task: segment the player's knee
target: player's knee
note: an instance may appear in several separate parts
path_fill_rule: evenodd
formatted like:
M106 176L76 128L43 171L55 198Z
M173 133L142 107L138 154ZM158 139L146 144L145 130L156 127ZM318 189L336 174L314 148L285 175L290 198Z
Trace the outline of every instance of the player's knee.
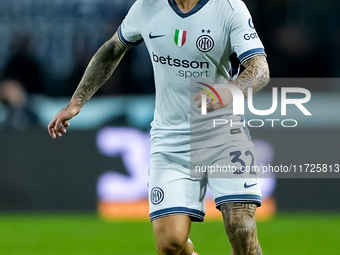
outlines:
M262 250L257 238L257 232L256 228L255 219L254 222L249 222L249 224L246 224L242 226L240 226L234 229L234 232L230 235L228 235L235 254L245 254L243 255L257 254L262 255Z
M189 217L181 215L174 215L172 216L166 217L154 220L153 223L154 233L155 235L158 254L165 255L178 255L186 246L186 242L187 242L190 230L190 226L191 222Z
M235 229L233 234L234 240L235 241L243 247L245 247L249 246L252 241L254 237L256 232L256 228L252 226L240 226Z
M187 237L185 236L177 236L174 234L172 235L168 235L158 239L157 242L157 249L159 252L159 254L167 254L165 255L179 254L180 250L181 252L185 246L187 241Z
M256 231L256 225L254 224L249 224L251 225L240 226L236 228L235 228L233 233L228 235L230 241L233 248L234 254L245 254L243 255L257 254L262 255L262 252L261 247L258 241Z
M241 215L240 215L233 219L232 218L232 223L228 226L227 230L229 238L231 242L232 243L237 244L238 247L242 247L243 250L247 250L253 241L254 242L257 238L257 234L255 218L251 218L247 216Z

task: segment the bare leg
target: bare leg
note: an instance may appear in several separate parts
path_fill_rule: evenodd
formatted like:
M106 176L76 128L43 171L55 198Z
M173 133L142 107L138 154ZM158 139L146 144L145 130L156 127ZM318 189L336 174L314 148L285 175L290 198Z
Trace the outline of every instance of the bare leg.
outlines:
M157 219L153 221L153 228L156 240L157 250L158 255L191 255L193 252L193 246L192 242L188 240L189 235L191 226L191 221L189 217L185 215L174 215Z
M223 217L226 231L230 242L232 247L232 255L262 255L262 251L258 240L257 233L255 217L256 209L257 208L256 204L248 203L226 203L221 206L221 210Z

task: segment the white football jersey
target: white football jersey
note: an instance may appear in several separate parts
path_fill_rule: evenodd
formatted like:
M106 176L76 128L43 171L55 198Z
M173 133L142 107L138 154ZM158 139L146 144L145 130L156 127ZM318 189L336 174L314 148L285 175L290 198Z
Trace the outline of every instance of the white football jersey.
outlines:
M190 92L190 82L192 78L201 79L209 78L213 79L226 78L231 70L229 58L231 54L236 53L241 63L256 55L265 55L264 48L254 27L250 13L244 3L239 0L201 0L190 12L183 14L178 8L174 0L137 0L131 8L119 28L119 38L126 45L138 45L144 40L152 61L154 73L156 90L156 104L151 132L151 153L162 151L180 151L217 145L236 140L250 140L248 130L242 126L239 130L230 131L230 125L213 129L211 119L215 118L232 119L239 122L245 117L232 115L232 104L222 109L209 113L207 118L200 118L199 128L193 128L194 124L192 110L197 116L201 114L199 108L189 110L190 106L197 105L197 102L193 103L193 96ZM212 135L219 138L207 141Z

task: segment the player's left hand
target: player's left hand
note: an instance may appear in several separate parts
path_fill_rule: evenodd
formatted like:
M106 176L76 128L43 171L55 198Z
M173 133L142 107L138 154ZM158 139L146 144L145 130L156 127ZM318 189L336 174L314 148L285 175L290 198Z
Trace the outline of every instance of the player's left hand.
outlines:
M197 101L201 99L203 93L207 95L207 112L210 112L221 108L226 107L233 101L233 96L231 92L228 88L215 88L216 91L220 97L221 101L218 99L214 92L209 89L206 89L214 96L215 100L214 102L213 98L207 93L208 92L202 91L199 93L194 97L194 101ZM197 106L199 108L201 108L203 102L199 102Z

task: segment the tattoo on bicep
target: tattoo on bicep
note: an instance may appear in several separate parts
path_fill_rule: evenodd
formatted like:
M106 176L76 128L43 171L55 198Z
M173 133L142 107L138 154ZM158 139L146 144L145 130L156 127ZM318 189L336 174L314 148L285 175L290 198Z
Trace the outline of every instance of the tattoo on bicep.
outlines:
M78 106L82 107L94 94L109 78L112 74L118 65L124 54L126 50L130 48L129 46L125 46L119 39L116 32L113 37L103 45L102 45L96 53L92 58L88 66L85 71L84 75L77 88L72 98L78 99Z
M253 95L259 91L268 84L270 78L269 75L269 70L267 61L265 56L256 56L244 62L245 69L236 80L231 82L233 84L242 89L242 90L246 98L248 95L248 88L253 88Z
M256 209L257 208L256 204L248 203L228 203L221 205L221 211L223 216L225 227L227 233L233 249L233 255L242 254L261 255L262 251L260 245L258 241L257 234L255 217Z

